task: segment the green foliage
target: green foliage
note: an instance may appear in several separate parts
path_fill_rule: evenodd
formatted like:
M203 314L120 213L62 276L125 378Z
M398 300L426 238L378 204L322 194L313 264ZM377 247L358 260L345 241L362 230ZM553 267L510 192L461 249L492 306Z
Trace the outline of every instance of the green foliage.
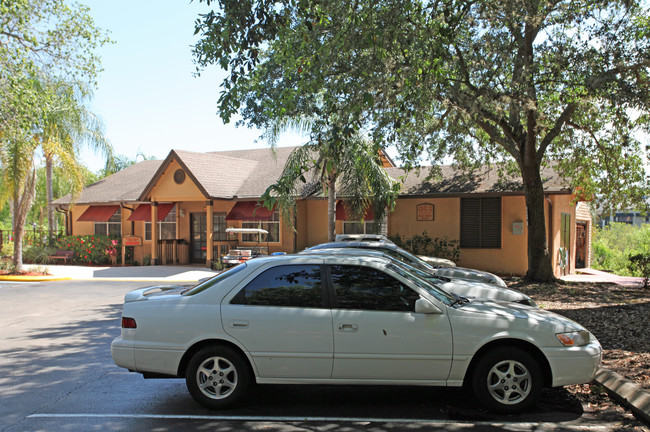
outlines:
M637 268L630 268L630 256L641 255L645 256L650 255L650 225L646 224L639 226L620 223L614 223L602 229L598 228L594 230L592 245L594 256L592 266L597 269L608 270L622 276L646 276Z
M457 164L469 169L488 162L510 162L520 172L529 211L529 279L553 279L546 243L541 168L556 160L555 168L586 195L603 194L611 206L622 207L649 194L643 163L646 150L638 138L638 132L647 129L650 110L650 39L648 35L647 3L643 0L619 0L498 1L438 0L423 2L416 0L375 0L254 1L220 0L219 9L199 17L195 29L201 38L193 51L199 67L217 64L230 73L222 83L218 114L227 122L238 113L247 125L273 131L279 123L308 121L312 144L328 146L335 131L346 137L362 132L378 146L396 145L407 168L418 165L425 153L435 164L452 154Z
M326 191L329 202L338 198L344 199L352 220L361 220L367 208L373 208L376 224L384 218L387 209L392 209L400 189L399 183L390 178L381 165L377 147L357 134L349 137L335 134L324 138L321 144L309 143L293 151L287 161L280 177L275 184L269 186L260 199L269 210L275 206L281 211L284 221L291 227L297 198L315 194L320 190ZM328 238L334 238L334 214L329 214ZM331 130L322 135L335 132Z
M74 252L73 262L81 264L92 264L97 265L110 263L110 257L112 253L117 257L118 261L121 259L121 239L104 235L85 235L83 236L65 236L57 239L55 245L57 250L70 250Z
M648 287L650 285L648 283L650 279L650 255L644 254L637 254L629 257L629 262L628 266L632 272L636 274L640 274L644 279L644 287Z
M389 237L395 244L416 255L421 255L434 257L445 258L457 262L460 256L460 248L458 240L451 240L445 237L441 238L433 238L429 237L426 230L421 234L416 234L409 238L405 238L399 233Z
M47 264L52 261L48 258L56 252L56 248L45 245L32 245L30 246L26 246L23 252L23 262L29 263L40 264Z
M149 254L145 254L143 257L143 266L147 266L151 265L152 259L151 255Z
M11 260L5 259L4 259L0 257L0 274L11 274L16 272L16 267Z
M4 243L1 245L0 252L0 257L11 257L13 254L14 249L14 245L13 241L9 241L9 242Z
M63 0L0 0L0 108L0 184L0 203L12 199L14 211L14 231L17 238L14 262L18 270L22 270L22 236L25 222L35 194L35 161L37 149L41 147L46 157L49 151L66 162L62 164L66 169L76 165L75 155L65 151L59 152L70 142L65 140L54 143L42 138L52 130L52 113L68 112L61 108L62 87L77 89L84 97L89 94L88 90L94 86L96 77L100 69L99 59L94 52L97 47L108 42L108 38L97 28L89 14L89 7L76 3L70 4ZM58 86L51 83L66 83L71 85Z

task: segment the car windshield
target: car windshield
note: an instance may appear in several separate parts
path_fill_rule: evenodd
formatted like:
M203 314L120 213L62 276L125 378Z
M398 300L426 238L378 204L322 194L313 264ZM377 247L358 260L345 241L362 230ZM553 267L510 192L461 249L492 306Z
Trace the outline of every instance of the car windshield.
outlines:
M433 272L434 268L422 260L403 249L377 248L379 250L401 261L412 266L428 272Z
M411 281L420 288L447 305L450 305L456 302L457 298L458 297L434 285L427 280L422 278L410 271L402 265L397 264L394 262L390 262L387 267L398 274Z
M204 281L200 283L194 287L189 289L182 293L182 295L191 296L199 293L238 273L246 268L246 264L244 263L235 266L230 268L209 279Z

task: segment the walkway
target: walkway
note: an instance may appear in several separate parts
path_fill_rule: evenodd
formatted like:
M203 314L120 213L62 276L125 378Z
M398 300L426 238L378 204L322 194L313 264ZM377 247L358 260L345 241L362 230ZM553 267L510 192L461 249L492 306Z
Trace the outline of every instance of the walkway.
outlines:
M86 280L118 280L153 281L195 282L204 278L213 276L218 273L202 266L141 266L113 267L62 265L46 265L51 276L48 280L63 279ZM24 278L38 279L37 277L25 276ZM26 269L32 266L26 265Z
M562 276L558 279L568 282L606 283L611 283L623 286L632 287L638 287L643 285L643 278L639 277L625 277L602 271L589 268L584 269L579 269L578 273Z

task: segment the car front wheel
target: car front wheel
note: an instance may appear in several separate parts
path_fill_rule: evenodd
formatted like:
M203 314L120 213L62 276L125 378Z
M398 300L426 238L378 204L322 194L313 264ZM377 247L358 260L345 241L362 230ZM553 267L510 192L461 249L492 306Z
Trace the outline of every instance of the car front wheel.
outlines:
M246 360L236 351L228 347L215 346L202 349L192 356L186 372L186 385L193 398L201 404L211 409L221 409L232 405L239 401L244 395L251 382L251 374Z
M504 413L514 413L530 408L536 401L540 394L542 386L542 373L537 361L532 356L522 349L513 347L501 347L487 353L480 359L474 372L472 383L475 395L481 404L489 409Z

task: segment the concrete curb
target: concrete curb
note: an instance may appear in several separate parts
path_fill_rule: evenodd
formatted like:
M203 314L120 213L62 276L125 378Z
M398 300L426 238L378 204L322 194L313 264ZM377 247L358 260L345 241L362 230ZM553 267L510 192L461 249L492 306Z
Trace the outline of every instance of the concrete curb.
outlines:
M641 388L640 386L617 373L608 369L601 367L596 374L594 380L598 383L605 387L609 394L618 402L632 411L638 417L650 425L650 393Z
M0 281L28 282L58 281L67 280L71 280L71 277L51 276L45 276L47 275L39 276L15 275L0 275Z

